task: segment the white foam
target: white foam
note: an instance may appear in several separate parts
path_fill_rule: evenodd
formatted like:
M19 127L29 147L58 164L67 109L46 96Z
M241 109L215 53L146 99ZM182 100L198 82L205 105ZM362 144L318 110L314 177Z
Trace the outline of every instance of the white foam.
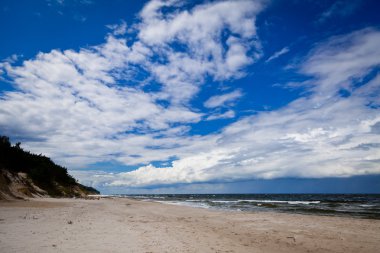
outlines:
M279 203L296 204L306 204L304 205L313 204L318 204L321 202L319 201L296 201L278 200L238 200L238 202L246 202L263 203Z
M239 200L229 201L225 200L215 200L210 202L217 203L237 203L241 201Z
M304 205L313 204L318 204L321 202L319 201L295 201L269 200L261 200L250 199L246 200L214 200L210 202L217 203L239 203L244 202L263 203L279 203L296 204L306 204Z
M363 204L358 206L365 207L375 207L376 205L367 204Z
M174 205L182 206L197 207L209 209L211 207L205 203L197 202L189 202L191 203L184 201L154 201L157 202L165 204Z
M319 201L290 201L287 203L292 204L303 204L307 205L312 204L318 204L321 202Z

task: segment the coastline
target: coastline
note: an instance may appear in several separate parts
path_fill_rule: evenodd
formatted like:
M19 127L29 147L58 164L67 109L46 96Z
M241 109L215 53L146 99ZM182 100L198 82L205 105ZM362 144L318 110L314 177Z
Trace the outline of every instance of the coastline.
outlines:
M3 252L190 252L353 252L380 252L380 220L374 220L343 217L327 217L323 216L266 212L251 213L247 212L229 212L143 201L125 198L104 198L90 200L80 199L62 199L43 198L24 201L0 202L0 247Z

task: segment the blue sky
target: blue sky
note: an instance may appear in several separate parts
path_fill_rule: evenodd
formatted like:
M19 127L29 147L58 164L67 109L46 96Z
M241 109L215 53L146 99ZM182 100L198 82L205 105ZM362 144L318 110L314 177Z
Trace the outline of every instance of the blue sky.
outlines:
M119 1L71 0L7 1L0 2L0 49L0 133L11 137L12 142L20 141L25 149L44 154L66 167L80 182L96 187L104 193L197 192L379 192L380 156L380 30L379 3L375 1L254 1Z

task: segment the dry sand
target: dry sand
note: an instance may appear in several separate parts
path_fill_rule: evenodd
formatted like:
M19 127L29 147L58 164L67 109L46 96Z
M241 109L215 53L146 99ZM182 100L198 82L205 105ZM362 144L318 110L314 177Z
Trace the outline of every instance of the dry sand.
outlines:
M29 201L11 202L0 202L0 253L17 252L346 252L380 252L380 220L303 215L272 213L257 213L225 212L125 199L102 199L98 200L70 199L34 199Z

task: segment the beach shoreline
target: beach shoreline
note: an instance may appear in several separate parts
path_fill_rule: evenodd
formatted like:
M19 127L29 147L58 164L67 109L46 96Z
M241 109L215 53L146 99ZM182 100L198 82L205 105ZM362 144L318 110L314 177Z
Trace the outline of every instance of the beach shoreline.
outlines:
M380 252L380 220L375 220L344 217L334 217L268 212L230 212L219 210L212 210L123 198L104 198L88 200L82 199L64 199L42 198L23 201L0 202L0 247L3 252L346 252Z

